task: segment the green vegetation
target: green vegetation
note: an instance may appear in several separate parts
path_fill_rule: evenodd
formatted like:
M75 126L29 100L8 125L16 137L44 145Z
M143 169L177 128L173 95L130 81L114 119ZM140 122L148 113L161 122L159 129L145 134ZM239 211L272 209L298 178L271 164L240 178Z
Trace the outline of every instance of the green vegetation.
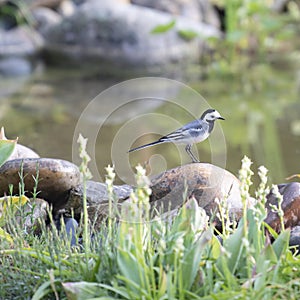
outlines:
M7 299L174 299L298 299L300 291L299 279L300 273L300 259L288 248L289 232L283 225L279 236L263 222L266 216L265 202L268 191L266 168L258 168L259 186L253 195L258 201L253 208L247 209L252 177L251 162L245 158L240 172L242 201L244 205L243 217L239 224L232 223L228 216L228 208L224 199L219 199L219 217L224 225L222 232L217 233L204 212L193 199L189 199L174 218L163 215L150 221L149 196L151 192L148 180L143 169L137 166L137 187L130 200L121 211L116 211L112 186L115 176L112 168L108 166L106 182L110 196L108 219L98 231L88 219L85 197L82 222L76 233L77 247L70 247L70 237L64 228L59 232L50 217L50 225L41 224L42 232L40 236L26 233L14 219L13 209L5 213L5 222L11 230L8 237L4 231L0 231L0 283L0 299ZM271 174L283 172L282 162L278 162L280 148L276 135L275 118L287 108L286 101L288 88L282 85L282 94L271 88L282 84L281 80L265 62L272 59L271 52L283 49L285 39L290 37L294 29L286 20L292 15L282 16L270 12L267 1L248 1L230 0L221 3L226 11L226 34L223 42L209 40L214 50L213 60L206 65L208 78L217 77L236 82L229 93L227 83L222 87L227 90L220 96L222 89L214 87L215 81L205 81L200 91L210 90L212 94L219 93L217 99L223 98L225 104L219 103L225 114L234 107L236 111L233 121L224 125L232 134L226 137L231 145L240 145L241 135L249 134L250 146L255 145L255 154L266 153L266 157L275 167ZM85 182L90 176L87 166L89 158L85 151L85 140L81 137L82 174ZM165 32L175 25L174 21L153 29L155 34ZM187 30L178 32L185 39L195 38L194 33ZM259 99L253 99L253 92L262 90L262 85L267 86ZM243 145L239 152L249 153L247 146ZM282 219L282 211L280 207L273 207ZM237 126L246 120L246 126ZM283 201L278 194L279 204ZM27 188L21 185L21 192ZM295 11L293 17L299 17ZM295 112L290 108L291 115Z
M31 13L29 9L29 3L23 0L8 0L10 1L2 0L4 1L0 1L0 27L5 27L3 28L9 29L13 27L18 25L22 25L26 24L31 25L34 23Z
M296 1L289 1L286 13L280 12L276 7L275 1L259 0L213 0L212 3L218 7L224 14L223 20L224 34L222 41L217 37L211 37L207 40L210 46L210 52L208 56L203 55L201 65L207 64L210 71L223 73L237 73L241 74L249 68L262 63L264 64L270 62L273 53L281 53L291 49L286 45L295 35L298 26L293 24L299 21L300 13L299 6ZM150 33L157 34L162 34L173 29L176 23L176 18L169 23L157 25ZM195 31L186 28L177 31L178 35L187 40L196 38L198 35Z
M280 298L296 299L299 292L299 285L296 280L300 275L300 262L298 257L292 254L288 247L289 239L289 230L282 229L279 236L263 222L266 216L265 202L268 191L267 182L267 170L262 167L258 170L261 182L255 195L259 202L251 209L247 209L252 172L250 168L252 162L245 156L240 173L242 200L244 204L243 217L239 224L232 223L228 216L228 208L224 199L219 199L220 210L218 216L225 224L217 239L213 227L203 209L199 207L195 199L188 199L186 203L175 217L163 215L150 220L149 190L149 182L142 167L138 166L136 177L137 187L130 197L130 201L123 205L121 211L116 211L112 189L114 175L112 167L107 168L107 183L111 202L107 220L99 230L95 231L85 216L76 236L77 241L83 236L83 243L75 247L70 247L70 238L64 229L59 232L53 222L47 227L42 223L42 233L39 237L27 234L15 223L13 217L9 219L14 229L11 234L14 242L12 247L5 239L1 239L0 263L1 267L0 279L1 283L0 298L7 299L97 299L268 299ZM82 162L81 168L84 180L90 178L87 166L89 159L85 151L86 140L80 137ZM265 234L267 229L276 240L271 244L270 235ZM280 206L276 209L281 212Z
M0 165L1 167L13 152L15 148L15 146L17 142L17 140L13 140L1 139L0 142Z
M232 81L238 81L243 88L243 93L248 93L262 88L267 79L262 76L271 67L278 66L285 69L292 69L291 62L295 53L295 44L290 42L296 38L299 19L299 14L294 12L299 11L298 5L289 5L287 13L280 13L272 9L272 1L265 1L253 0L249 1L241 0L231 0L229 1L216 1L224 11L224 36L222 41L215 38L209 38L208 42L210 46L210 53L201 59L201 65L206 67L202 69L208 78L214 80L218 78L232 77ZM273 78L272 73L266 76Z
M5 224L6 223L5 216L9 211L13 214L15 213L16 207L19 204L23 205L27 200L27 198L22 195L19 197L10 197L9 201L7 201L6 197L0 198L0 208L1 213L0 218L0 239L4 239L7 241L11 242L12 240L9 234L2 228ZM13 140L1 139L0 142L0 167L4 164L13 152L14 151L17 140ZM4 136L4 130L2 127L1 131L2 139Z

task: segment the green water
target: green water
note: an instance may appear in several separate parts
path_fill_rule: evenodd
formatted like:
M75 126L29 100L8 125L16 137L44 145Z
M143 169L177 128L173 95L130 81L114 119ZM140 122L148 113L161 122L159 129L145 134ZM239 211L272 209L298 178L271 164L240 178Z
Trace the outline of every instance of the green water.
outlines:
M300 172L300 124L299 75L296 65L289 63L284 65L259 65L243 71L240 75L226 74L218 71L205 78L197 73L182 82L201 94L211 107L216 108L227 120L219 122L212 134L212 140L196 145L201 162L214 162L237 175L243 155L249 156L254 161L253 170L263 163L270 171L271 181L275 183L284 182L287 176ZM19 138L19 142L34 149L43 157L50 157L66 159L72 161L72 146L76 124L83 111L93 98L103 91L122 80L84 73L79 70L47 69L37 72L28 79L19 78L0 80L1 121L0 125L5 126L7 138ZM182 146L178 148L171 144L157 146L133 153L128 156L127 151L131 144L127 144L126 135L134 136L134 146L153 141L160 134L165 134L192 120L196 116L200 116L205 108L203 102L193 99L187 111L183 104L189 102L189 94L180 89L167 94L165 99L176 97L182 99L183 107L176 105L172 102L163 100L136 99L127 105L123 105L106 118L97 135L94 160L101 178L105 175L104 166L114 163L118 172L117 183L131 182L134 164L141 163L147 166L150 174L154 174L190 161ZM98 126L97 120L110 109L100 102L89 118L85 126ZM116 143L119 153L124 153L124 158L113 157L111 149L116 141L122 135L123 142ZM145 121L136 126L130 122L142 116ZM148 135L149 132L156 132L156 135ZM151 116L160 117L152 121Z

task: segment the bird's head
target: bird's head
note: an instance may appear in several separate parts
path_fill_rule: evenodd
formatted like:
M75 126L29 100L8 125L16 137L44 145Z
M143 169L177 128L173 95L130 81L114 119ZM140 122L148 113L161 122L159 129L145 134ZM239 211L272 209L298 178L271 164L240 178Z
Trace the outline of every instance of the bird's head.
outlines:
M212 122L218 119L222 120L226 120L219 114L219 112L214 109L209 109L207 110L202 114L201 119L204 121L208 122Z

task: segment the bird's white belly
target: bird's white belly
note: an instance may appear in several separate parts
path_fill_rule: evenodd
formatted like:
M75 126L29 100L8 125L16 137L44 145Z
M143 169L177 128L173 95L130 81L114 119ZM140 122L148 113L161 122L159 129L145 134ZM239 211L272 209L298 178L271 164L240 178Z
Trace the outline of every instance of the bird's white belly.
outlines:
M205 134L193 139L194 143L198 143L203 141L208 138L210 134L208 133Z
M180 142L178 141L172 141L178 144L193 144L201 142L208 138L208 136L211 134L207 133L202 135L198 137L185 136L187 137L182 138Z

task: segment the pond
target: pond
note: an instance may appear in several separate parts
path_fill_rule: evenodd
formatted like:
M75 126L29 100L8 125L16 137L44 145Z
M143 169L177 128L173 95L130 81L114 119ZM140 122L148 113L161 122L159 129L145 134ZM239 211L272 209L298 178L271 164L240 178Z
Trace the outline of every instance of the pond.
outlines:
M3 79L0 84L1 116L1 126L5 127L7 138L19 138L19 142L34 149L43 157L51 157L69 160L79 164L76 141L79 132L89 138L88 150L92 158L91 168L95 180L103 180L105 175L105 167L110 164L114 164L117 172L117 183L133 183L134 166L139 162L147 168L150 175L156 174L164 170L189 162L189 158L182 147L171 144L163 144L128 154L128 148L153 141L199 116L209 106L217 109L226 120L217 122L214 130L208 140L193 147L193 152L198 154L202 162L211 162L227 169L237 176L243 155L249 156L254 163L252 168L256 172L258 165L264 165L269 169L271 182L278 183L286 181L285 177L300 172L299 156L300 152L300 126L299 75L296 67L291 62L285 69L279 64L261 64L245 70L240 74L230 75L217 72L206 79L200 71L182 82L160 78L145 78L128 81L116 78L91 74L81 70L57 68L42 68L29 77L23 78Z

